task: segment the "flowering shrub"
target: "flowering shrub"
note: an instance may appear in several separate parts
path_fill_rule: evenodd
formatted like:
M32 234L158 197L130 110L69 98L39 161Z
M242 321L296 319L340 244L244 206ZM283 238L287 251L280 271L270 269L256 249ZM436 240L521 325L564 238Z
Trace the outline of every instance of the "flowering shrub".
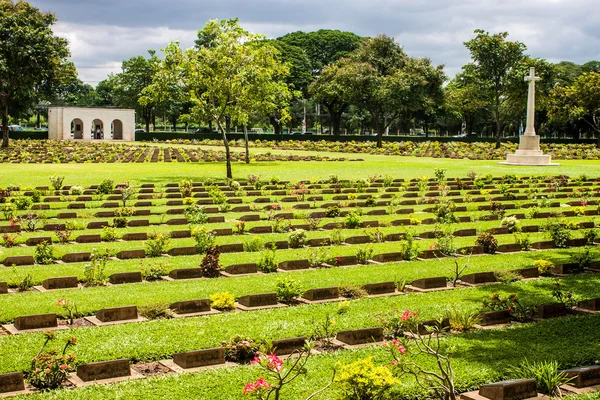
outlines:
M41 265L45 265L53 263L56 258L54 255L54 251L52 245L46 241L42 241L44 242L37 244L34 254L34 259L36 263Z
M278 266L276 260L276 246L273 244L270 248L266 248L261 255L261 257L257 264L257 268L261 271L265 273L269 273L277 271Z
M221 346L225 348L225 360L240 363L247 363L253 360L259 351L260 345L250 338L240 335L236 335L226 341L223 341Z
M62 308L67 312L69 319L70 326L71 325L73 325L74 319L79 313L78 312L77 306L75 302L63 298L58 300L57 305L57 306Z
M295 230L289 234L289 246L292 248L298 248L302 247L306 244L307 240L306 230L302 229L297 229Z
M551 270L554 266L554 265L551 261L545 260L535 260L533 265L538 269L539 275L543 276L547 276L551 274Z
M519 225L519 220L514 216L507 216L509 217L504 217L501 222L501 226L504 227L508 228L509 233L512 233L517 232L520 230Z
M484 312L491 311L507 310L510 312L511 318L517 321L522 322L531 320L536 310L535 307L526 306L519 302L516 294L511 294L505 299L498 294L493 294L489 300L484 300L482 304L482 309Z
M484 232L479 235L476 240L475 244L483 247L484 253L490 254L494 254L498 247L498 240L494 237L492 233Z
M389 338L395 338L403 336L404 332L408 331L411 325L414 325L415 321L418 321L418 312L406 311L401 311L393 307L390 311L379 313L375 315L377 322L383 327L385 336Z
M106 179L99 185L97 191L101 194L110 194L114 193L114 181L109 179Z
M549 220L544 227L544 230L554 243L555 246L559 248L566 248L571 237L571 233L568 225L566 221L562 220Z
M184 180L180 181L178 186L181 194L183 198L191 197L192 195L193 185L191 180L187 179L182 179Z
M344 399L355 400L383 399L389 391L393 385L400 383L398 379L394 377L391 371L385 366L375 366L372 361L371 357L359 360L351 364L339 366L339 376L334 380L341 385L344 395Z
M345 218L344 223L345 227L349 229L353 229L358 228L361 224L362 222L360 216L357 212L353 211L352 210Z
M31 370L28 374L28 379L31 385L41 390L50 389L55 389L61 386L63 382L67 379L69 373L74 371L74 366L76 358L73 354L66 355L67 350L76 344L76 338L72 336L67 340L61 354L55 349L48 350L45 354L44 351L48 343L56 339L56 333L49 331L45 331L44 334L46 340L37 355L32 359L31 366Z
M211 303L211 307L218 310L224 311L231 310L235 309L235 299L233 295L228 292L219 292L209 296Z
M185 217L190 224L205 224L208 220L208 215L207 215L204 207L196 204L192 204L185 208L184 213Z
M196 227L191 230L191 235L194 239L196 243L196 250L201 254L206 252L210 248L215 246L216 236L214 232L209 230L205 227Z

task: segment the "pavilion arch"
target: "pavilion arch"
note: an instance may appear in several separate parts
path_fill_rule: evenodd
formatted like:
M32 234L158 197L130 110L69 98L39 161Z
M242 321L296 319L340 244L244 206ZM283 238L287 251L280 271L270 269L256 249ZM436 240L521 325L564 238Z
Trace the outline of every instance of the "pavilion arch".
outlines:
M123 140L123 123L118 119L114 119L111 125L112 140Z
M78 118L76 118L71 121L71 135L73 139L79 140L83 140L84 138L84 125L82 120Z
M104 124L102 120L100 119L95 119L92 121L91 130L91 137L94 139L104 139L105 135L104 128ZM101 132L99 138L97 132L99 128Z

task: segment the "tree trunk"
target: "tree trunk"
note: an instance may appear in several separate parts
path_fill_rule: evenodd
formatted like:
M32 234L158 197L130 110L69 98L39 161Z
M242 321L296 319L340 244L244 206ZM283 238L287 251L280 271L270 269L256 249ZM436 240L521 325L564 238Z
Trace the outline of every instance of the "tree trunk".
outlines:
M231 158L230 150L226 132L219 120L215 120L218 128L222 135L223 142L225 147L226 159L226 178L231 179L232 179Z
M177 117L175 116L174 115L172 119L173 131L176 132L177 130Z
M186 121L185 124L185 132L188 133L189 129L189 122Z
M327 109L330 115L331 122L333 133L333 135L338 136L340 135L341 119L342 114L346 110L347 106L346 104L342 104L338 111L335 108L335 103L331 103L329 104L323 103Z
M243 126L243 130L245 142L245 151L246 149L245 160L246 164L249 164L250 162L249 151L249 144L247 130L247 125L244 124Z
M225 119L225 123L226 127L225 130L227 135L231 134L230 133L231 125L231 118L228 116L226 116Z
M496 122L496 143L495 148L498 149L500 148L501 144L501 121L498 119Z
M145 124L145 128L146 132L150 132L150 127L149 129L150 123L150 114L148 111L148 107L144 108L143 117Z
M8 148L9 144L8 118L8 103L7 101L3 108L2 117L2 143L1 147L4 148Z
M40 112L37 112L36 121L36 128L41 128L41 116Z
M385 124L380 121L379 118L375 118L376 122L377 136L377 148L382 148L382 137L384 133L385 129Z
M153 112L151 117L152 121L153 131L156 131L156 116Z
M274 131L274 135L281 135L282 133L282 128L283 128L281 124L275 117L276 116L270 116L269 119Z

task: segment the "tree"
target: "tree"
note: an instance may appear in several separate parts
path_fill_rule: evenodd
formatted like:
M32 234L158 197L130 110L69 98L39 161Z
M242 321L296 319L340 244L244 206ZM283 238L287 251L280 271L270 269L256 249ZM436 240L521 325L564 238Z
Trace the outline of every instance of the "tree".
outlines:
M309 87L309 92L315 100L325 105L331 117L331 121L334 135L339 135L342 115L348 107L349 96L345 93L346 89L336 77L342 64L338 62L324 68L319 76L313 81Z
M505 114L503 114L503 108L510 97L508 93L511 88L510 81L514 69L525 57L526 46L520 42L511 42L506 40L508 33L504 32L491 35L487 32L475 29L476 38L464 43L470 53L473 61L470 66L477 81L488 104L488 109L496 126L496 148L500 148L501 135L505 121Z
M563 85L569 85L573 83L583 72L582 67L572 62L568 61L562 61L558 63L553 65L554 75L554 80L556 84Z
M149 126L154 114L153 114L156 104L152 102L147 102L141 103L142 91L151 84L159 60L154 50L148 50L150 57L146 58L140 55L122 62L122 72L108 78L113 87L113 100L116 106L128 107L135 109L137 114L141 116L145 124L146 133L150 131Z
M465 121L466 125L466 132L473 132L477 118L482 114L482 111L487 105L478 85L463 74L458 74L445 88L445 102L446 110L456 117L461 121Z
M226 155L226 170L227 178L232 178L230 150L225 125L228 117L246 126L250 116L255 113L269 115L276 110L281 113L283 121L290 117L286 110L291 95L288 86L283 81L289 72L289 68L276 61L276 50L271 46L251 46L246 44L256 40L262 40L262 36L248 33L238 24L236 19L222 21L210 20L198 34L200 46L182 51L177 42L171 44L164 49L165 57L159 64L156 75L161 79L154 79L152 84L144 91L146 95L157 97L174 85L181 87L187 101L191 103L190 117L198 121L213 120L222 136Z
M401 117L407 118L420 110L428 109L432 104L432 93L441 91L441 86L445 79L442 66L433 67L429 59L411 58L406 55L401 47L391 38L384 35L378 35L377 37L364 40L358 50L349 57L340 61L340 66L334 79L338 82L339 86L345 88L347 102L366 109L370 114L378 134L377 146L382 148L382 135L393 122Z
M276 40L301 48L306 54L311 63L313 76L318 76L325 67L332 64L343 57L345 57L358 48L363 38L351 32L344 32L337 30L328 30L323 29L316 31L307 33L300 31L289 33Z
M38 9L23 1L14 3L10 0L1 0L0 5L0 59L0 105L2 109L2 147L8 147L9 142L8 129L8 118L33 105L36 99L35 89L51 81L56 72L63 67L65 58L69 56L68 43L65 39L54 36L51 26L56 22L56 17L49 13L43 13Z
M594 130L598 139L597 146L600 146L600 73L596 72L590 72L582 75L570 86L558 86L552 91L550 99L548 113L551 120L558 122L566 122L570 120L582 120Z

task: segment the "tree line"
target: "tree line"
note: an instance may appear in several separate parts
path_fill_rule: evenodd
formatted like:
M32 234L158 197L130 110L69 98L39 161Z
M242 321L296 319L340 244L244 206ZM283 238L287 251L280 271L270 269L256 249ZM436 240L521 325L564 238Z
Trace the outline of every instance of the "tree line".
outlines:
M245 134L249 127L270 124L276 134L295 129L303 121L305 105L321 104L329 115L321 121L333 135L374 129L379 147L386 132L396 130L406 132L410 127L422 128L427 135L431 130L455 132L463 127L463 132L493 135L499 144L504 135L517 133L525 114L527 85L523 79L532 65L542 79L536 86L536 130L542 134L561 133L577 139L595 133L600 143L600 62L593 61L580 65L565 61L555 64L527 55L525 43L508 40L508 33L490 33L477 29L472 39L464 43L472 58L453 79L448 80L443 65L434 66L428 58L410 57L394 39L385 35L368 38L349 32L322 29L314 32L292 32L275 39L246 32L235 19L208 22L198 33L194 47L182 50L178 42L171 43L158 54L156 50L122 61L122 72L110 75L94 88L78 79L75 67L70 60L67 40L54 36L51 28L56 21L54 14L44 13L24 1L0 0L0 105L2 109L3 146L8 146L8 117L41 116L48 104L63 105L112 106L134 108L148 132L157 118L166 118L176 130L178 124L205 124L221 133L228 153L227 135L233 127L241 127Z

